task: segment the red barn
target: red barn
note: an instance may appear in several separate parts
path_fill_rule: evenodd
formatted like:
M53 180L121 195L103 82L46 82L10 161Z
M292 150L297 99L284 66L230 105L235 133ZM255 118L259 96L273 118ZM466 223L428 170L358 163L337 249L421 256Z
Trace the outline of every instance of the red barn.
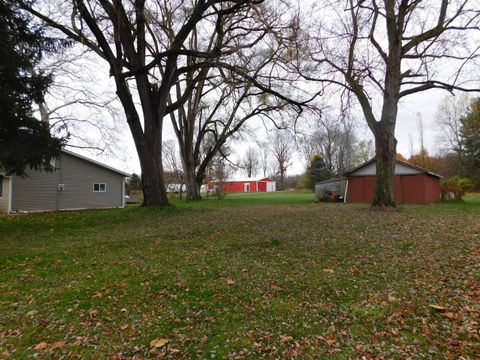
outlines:
M224 192L272 192L276 191L276 185L275 181L270 178L266 177L267 178L258 178L260 179L251 178L227 180L223 183L224 188ZM208 189L213 189L218 184L215 182L208 182Z
M441 176L422 168L400 160L396 160L395 171L394 194L396 203L418 203L416 204L438 202L440 198L440 180ZM346 195L347 202L354 203L370 203L373 201L376 177L376 168L375 159L373 159L349 171L345 175L348 180Z

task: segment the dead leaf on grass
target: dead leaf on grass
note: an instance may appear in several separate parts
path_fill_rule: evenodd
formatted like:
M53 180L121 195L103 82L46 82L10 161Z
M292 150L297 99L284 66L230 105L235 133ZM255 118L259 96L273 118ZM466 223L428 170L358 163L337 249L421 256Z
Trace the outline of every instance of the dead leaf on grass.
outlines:
M56 341L58 342L53 343L50 348L52 350L61 349L61 348L65 347L66 343L65 341Z
M235 281L233 279L229 278L227 280L227 284L230 285L236 284L235 283Z
M326 341L329 346L334 346L332 345L336 344L337 341L336 341L335 337L331 336L328 336L326 339Z
M446 313L442 313L441 315L447 318L451 319L455 319L459 317L459 314L454 313L450 312L444 312Z
M430 303L429 307L434 310L438 312L445 312L447 309L445 307L437 305L431 304Z
M156 348L160 348L166 345L169 341L170 340L162 338L160 339L155 339L150 342L150 347Z
M34 349L35 350L39 351L42 350L46 349L48 347L48 343L46 342L41 342L35 346Z
M274 290L281 290L281 288L278 284L278 283L274 281L273 283L272 281L271 288Z
M324 273L334 273L334 270L330 268L326 268L322 270Z

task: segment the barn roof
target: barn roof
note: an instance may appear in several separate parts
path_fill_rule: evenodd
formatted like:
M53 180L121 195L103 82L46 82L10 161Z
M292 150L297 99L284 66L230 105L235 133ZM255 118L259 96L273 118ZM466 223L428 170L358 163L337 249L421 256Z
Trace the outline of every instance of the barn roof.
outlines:
M407 162L402 160L396 159L396 163L418 171L435 177L442 178L442 176L423 168ZM351 175L361 169L375 162L375 158L372 158L364 163L353 168L349 170L342 175L347 176Z
M227 179L226 182L258 182L262 181L269 182L273 182L273 180L271 178L267 177L262 177L260 178L243 178Z

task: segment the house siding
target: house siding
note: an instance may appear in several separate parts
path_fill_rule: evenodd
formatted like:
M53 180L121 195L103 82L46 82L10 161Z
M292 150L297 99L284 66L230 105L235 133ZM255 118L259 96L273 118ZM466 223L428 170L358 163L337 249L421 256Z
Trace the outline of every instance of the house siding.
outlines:
M123 206L123 189L124 176L115 172L68 154L63 153L56 161L57 170L51 173L40 171L29 171L26 178L14 177L13 186L12 211L31 211L77 209L90 208L107 208ZM107 192L93 192L93 183L107 183ZM58 184L64 184L64 191L58 191Z

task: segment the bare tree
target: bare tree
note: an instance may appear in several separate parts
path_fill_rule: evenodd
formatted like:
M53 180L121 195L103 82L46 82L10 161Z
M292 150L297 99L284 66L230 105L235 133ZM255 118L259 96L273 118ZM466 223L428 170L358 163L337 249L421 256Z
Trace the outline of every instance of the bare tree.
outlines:
M165 164L165 170L171 173L171 179L170 183L166 178L166 188L169 185L175 184L175 186L179 185L180 200L182 197L184 181L184 177L181 164L181 160L179 158L179 153L176 144L175 140L168 140L164 141L163 148L164 146L163 153Z
M270 154L271 150L268 142L266 141L257 141L257 145L259 150L259 157L260 167L264 178L265 177L269 174L268 173L270 166Z
M289 118L294 119L305 102L299 102L292 99L294 85L289 87L289 98L281 93L289 77L279 75L276 66L278 61L283 58L288 49L278 36L281 31L286 32L286 26L280 22L282 13L263 4L253 8L251 12L235 13L224 16L221 25L217 24L218 31L202 42L200 40L200 32L194 31L189 45L191 49L205 47L209 49L215 47L226 49L230 52L229 61L235 65L217 63L201 68L202 78L188 95L188 100L174 112L170 116L180 149L185 176L188 201L201 199L199 189L204 180L206 170L212 160L226 143L236 138L247 122L255 117L276 121L270 114L274 112L289 112ZM183 82L177 81L175 90L169 101L176 104L184 95L184 89L188 87L191 78L185 77Z
M357 143L355 147L354 153L354 157L353 161L352 166L356 166L368 161L369 160L373 158L375 154L374 146L372 140L362 140Z
M168 1L140 0L133 2L98 0L77 0L71 3L59 2L53 8L50 3L33 7L30 2L22 2L22 7L44 22L73 40L89 48L109 65L111 75L115 82L117 96L121 103L134 140L141 166L143 179L144 205L168 205L168 200L164 186L162 152L163 120L186 103L190 95L205 78L205 69L214 65L236 70L235 66L221 59L238 50L235 48L222 48L223 40L222 24L228 15L248 12L262 1L246 0L232 1L210 0L189 1L179 0ZM194 30L200 28L217 36L204 36L213 40L214 47L190 48ZM186 85L176 100L172 102L171 95L178 81L184 81ZM243 26L240 20L235 27L240 30Z
M241 162L241 166L249 178L255 175L256 175L258 168L259 164L259 160L258 155L255 149L251 147L249 147L245 153L245 154L242 161Z
M270 138L271 145L274 156L276 163L276 171L280 178L280 188L284 188L285 184L285 176L288 168L290 167L293 154L293 140L291 136L288 131L284 130L276 130Z
M341 174L352 166L353 160L354 147L356 140L353 123L351 119L338 117L338 119L325 112L319 120L315 120L313 126L307 126L311 131L303 133L298 142L299 151L302 155L307 166L314 154L320 155L324 162L328 171L332 174Z
M395 207L393 187L396 149L395 131L399 102L404 97L435 88L451 91L479 91L472 76L476 73L479 50L477 39L480 28L480 14L477 0L382 0L360 1L348 0L325 2L327 6L321 6L318 16L306 16L303 24L314 36L302 38L297 47L299 51L304 51L306 42L311 45L308 68L301 69L306 79L341 86L348 93L354 95L360 106L367 123L375 138L377 176L373 207ZM319 19L320 24L312 24L311 19ZM299 59L297 69L301 68Z
M462 94L459 96L444 96L437 110L436 117L439 129L438 137L442 152L453 152L460 155L463 153L464 147L464 143L461 131L462 124L461 121L469 112L472 99L468 94Z
M51 74L53 81L47 92L43 103L38 104L42 121L48 123L52 132L59 134L68 138L67 147L95 150L98 153L109 153L120 147L120 132L123 128L122 116L118 110L119 104L114 93L105 88L105 84L95 84L99 74L94 74L98 66L92 58L90 50L80 50L77 45L75 48L64 49L56 53L55 57L51 56L45 58L42 63L41 68L43 72Z

